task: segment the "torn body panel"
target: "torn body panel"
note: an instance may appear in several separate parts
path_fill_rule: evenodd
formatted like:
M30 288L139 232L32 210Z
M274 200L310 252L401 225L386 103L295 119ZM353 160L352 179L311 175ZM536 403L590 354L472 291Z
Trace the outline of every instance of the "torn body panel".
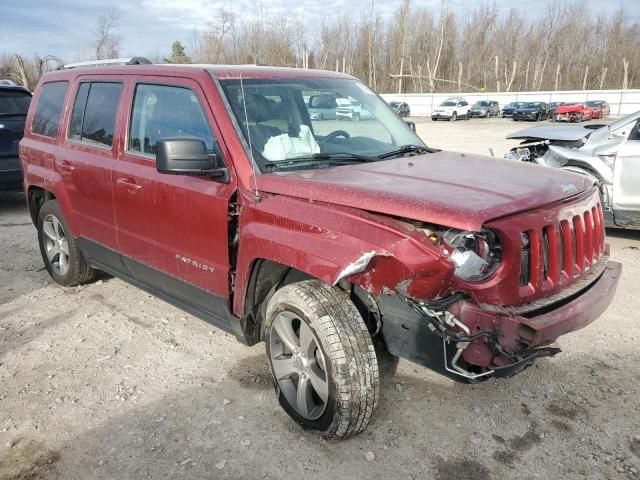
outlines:
M386 252L379 252L372 250L372 251L363 253L359 258L345 266L343 270L339 272L336 278L333 282L333 285L337 285L340 281L357 273L361 273L367 269L370 262L374 257L379 256L384 256L382 257L390 256L390 254Z
M371 214L360 210L281 196L264 195L259 203L245 202L241 208L240 223L241 238L239 246L236 275L237 294L234 299L234 312L239 315L243 313L246 285L254 263L259 259L269 260L293 268L331 284L346 280L363 288L374 296L395 293L398 286L421 298L436 298L449 292L454 267L449 259L441 253L431 239L411 225L388 217Z

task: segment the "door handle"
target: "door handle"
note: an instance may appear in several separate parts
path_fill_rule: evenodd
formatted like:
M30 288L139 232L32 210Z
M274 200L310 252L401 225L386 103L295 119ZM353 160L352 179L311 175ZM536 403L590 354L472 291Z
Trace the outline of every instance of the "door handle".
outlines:
M134 179L130 178L120 178L116 180L116 184L124 186L128 190L131 192L136 192L140 190L141 190L142 186L136 183Z
M60 162L59 161L58 166L62 172L67 173L71 173L76 168L69 161L65 160L64 160Z

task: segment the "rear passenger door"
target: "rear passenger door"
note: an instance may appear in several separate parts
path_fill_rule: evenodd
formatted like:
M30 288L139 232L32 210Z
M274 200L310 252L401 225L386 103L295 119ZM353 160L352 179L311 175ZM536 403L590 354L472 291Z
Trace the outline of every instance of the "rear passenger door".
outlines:
M103 258L100 254L106 252L93 249L96 244L113 249L117 246L114 220L113 201L111 186L111 174L115 161L116 118L124 85L117 81L112 82L100 80L81 79L75 86L71 111L65 136L64 147L57 156L55 168L62 177L72 205L82 248L90 259L108 263L114 258Z
M226 301L229 295L229 201L235 190L234 174L230 183L221 183L208 177L159 174L156 169L154 151L158 139L188 136L204 140L210 152L216 154L222 163L228 156L215 129L215 120L200 86L192 80L176 78L145 78L138 80L132 89L128 102L131 106L126 144L114 171L113 185L119 248L125 254L124 261L132 279L153 290L156 294L210 316L226 318Z

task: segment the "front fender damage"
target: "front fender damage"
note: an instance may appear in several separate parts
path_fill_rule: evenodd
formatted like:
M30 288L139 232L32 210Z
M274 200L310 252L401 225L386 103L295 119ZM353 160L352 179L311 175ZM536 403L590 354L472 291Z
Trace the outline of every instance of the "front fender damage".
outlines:
M352 275L365 271L368 267L372 259L377 256L388 257L392 255L387 252L378 252L374 250L363 253L359 258L358 258L344 267L337 275L333 283L334 287L341 281Z

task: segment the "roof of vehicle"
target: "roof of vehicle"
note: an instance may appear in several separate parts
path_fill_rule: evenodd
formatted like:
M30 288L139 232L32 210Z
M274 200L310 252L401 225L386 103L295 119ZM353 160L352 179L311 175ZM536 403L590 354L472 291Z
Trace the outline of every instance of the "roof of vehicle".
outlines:
M31 94L31 92L23 86L15 85L0 84L0 90L5 91L10 90L15 91L19 91L25 93Z
M115 75L155 75L160 76L167 75L174 76L182 74L188 76L193 75L194 71L200 72L208 72L219 79L258 79L281 78L340 78L351 79L355 77L339 72L322 70L250 65L225 65L203 64L145 64L141 65L118 65L102 66L80 67L53 71L46 74L47 79L58 79L74 78L81 75Z

